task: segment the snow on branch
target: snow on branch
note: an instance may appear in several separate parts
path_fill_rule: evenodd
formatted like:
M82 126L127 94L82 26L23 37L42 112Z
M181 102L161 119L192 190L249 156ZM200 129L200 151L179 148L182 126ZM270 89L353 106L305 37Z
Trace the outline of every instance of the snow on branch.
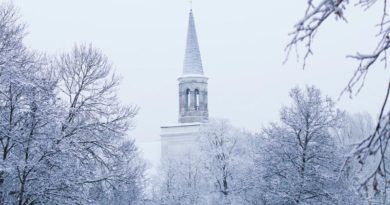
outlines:
M377 125L376 124L375 130L372 134L357 145L355 150L353 153L358 159L360 164L364 166L367 160L372 160L378 153L380 157L378 162L376 162L375 168L367 178L362 182L361 187L367 188L366 187L372 180L372 184L375 191L379 191L377 178L383 178L385 183L386 184L390 182L387 179L387 174L389 174L388 166L387 168L386 163L386 152L390 138L390 112L386 113L386 105L388 105L390 90L390 82L387 89L387 90L385 99L381 109ZM384 191L386 192L386 187L385 185Z
M333 14L339 19L347 20L344 15L344 12L348 6L351 6L350 0L307 0L307 8L303 18L294 25L294 29L290 34L292 37L285 49L287 54L285 62L287 61L293 48L296 48L297 57L299 60L298 48L302 43L305 50L303 58L303 68L305 68L308 57L313 54L312 49L312 43L315 36L321 26ZM388 171L385 164L385 155L390 137L390 123L389 100L390 80L383 104L380 109L380 113L375 131L358 145L353 153L357 157L360 164L367 167L365 161L368 160L374 164L373 170L362 183L362 187L367 187L368 183L372 183L374 191L378 191L378 177L384 179L384 188L386 193L387 183L390 183L387 179ZM358 61L359 63L347 85L342 91L341 94L349 93L350 97L357 95L364 86L366 76L372 68L374 64L382 62L385 68L387 67L387 51L390 47L390 22L387 11L387 0L380 1L374 0L355 0L353 6L362 6L365 10L373 8L374 3L382 2L382 17L377 25L379 28L379 32L373 35L379 37L376 48L367 54L358 53L354 55L348 55L347 57ZM374 157L379 157L379 160Z
M287 53L286 57L285 62L287 61L293 47L297 49L298 44L303 43L306 50L303 59L303 69L306 65L306 61L309 56L313 54L311 47L312 47L312 42L319 28L331 14L335 14L339 18L346 20L343 15L343 11L348 3L348 0L323 0L319 3L315 4L314 0L308 0L308 6L306 10L305 15L294 27L294 31L289 34L289 35L293 36L291 40L287 45L285 49ZM299 57L297 50L297 57Z

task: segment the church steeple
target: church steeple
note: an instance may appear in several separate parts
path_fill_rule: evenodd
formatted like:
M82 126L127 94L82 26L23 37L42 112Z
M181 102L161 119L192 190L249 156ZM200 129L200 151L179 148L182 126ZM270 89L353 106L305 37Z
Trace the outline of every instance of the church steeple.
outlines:
M191 8L189 15L189 20L187 38L183 71L182 75L179 79L179 123L199 123L204 122L208 120L208 97L207 84L208 78L204 76L199 46L196 32L193 13Z
M179 88L179 109L178 124L170 126L161 126L161 145L162 159L177 159L189 153L198 152L198 147L194 146L198 140L198 135L203 124L208 121L208 93L207 86L208 78L204 75L203 70L197 36L196 33L193 13L191 8L189 15L187 42L185 50L184 68L178 68L178 74L181 76L178 78Z
M198 74L203 75L203 70L200 52L197 36L194 19L192 10L191 8L189 15L189 20L187 36L187 40L186 47L184 64L183 71L183 75L194 74Z

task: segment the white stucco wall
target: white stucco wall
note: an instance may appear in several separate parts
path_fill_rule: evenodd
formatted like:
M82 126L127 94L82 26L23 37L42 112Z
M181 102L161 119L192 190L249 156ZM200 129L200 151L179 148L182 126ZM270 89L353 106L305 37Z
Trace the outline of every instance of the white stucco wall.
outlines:
M201 123L183 123L178 125L168 126L161 126L161 159L170 158L174 158L183 156L187 153L196 151L196 145L199 134Z

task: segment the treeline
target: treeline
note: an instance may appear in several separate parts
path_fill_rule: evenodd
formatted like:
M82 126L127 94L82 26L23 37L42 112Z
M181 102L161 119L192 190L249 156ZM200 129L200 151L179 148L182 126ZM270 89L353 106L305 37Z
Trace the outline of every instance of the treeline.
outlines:
M29 50L24 44L25 26L19 22L17 10L10 4L2 3L0 7L0 167L0 204L17 204L21 205L44 204L133 204L143 199L143 185L145 165L140 158L133 141L126 141L125 137L138 110L137 106L124 106L119 103L115 93L119 80L112 72L111 64L102 52L90 45L76 45L72 51L55 57L49 57Z
M373 130L373 121L368 114L350 115L336 108L334 102L329 98L322 95L319 89L312 87L301 89L297 87L290 91L291 104L282 108L280 112L280 122L268 124L259 134L252 134L235 128L225 120L214 120L204 126L199 137L196 151L192 151L181 157L169 157L165 159L154 183L151 204L178 204L182 205L205 204L252 204L261 205L276 204L290 205L303 204L338 204L347 205L370 204L387 204L382 201L386 194L385 189L362 188L360 182L365 179L367 172L361 170L362 165L352 160L347 161L347 157L354 147L354 143L359 142Z
M10 4L1 3L0 11L0 204L34 205L39 204L151 204L171 205L244 204L264 205L270 204L389 204L387 175L388 155L386 149L379 151L379 145L367 155L358 155L357 159L350 157L356 144L371 134L374 129L372 118L365 114L351 115L337 109L331 99L322 95L319 89L313 87L295 88L290 91L291 103L281 109L279 122L269 124L259 133L254 134L235 128L227 120L212 120L202 127L195 150L179 158L164 159L156 177L150 182L145 176L146 167L133 141L126 138L127 133L132 127L133 120L138 111L136 106L121 105L116 95L119 80L112 71L112 65L102 52L91 45L76 45L72 51L54 57L29 50L23 42L26 32L24 24L20 23L17 10Z

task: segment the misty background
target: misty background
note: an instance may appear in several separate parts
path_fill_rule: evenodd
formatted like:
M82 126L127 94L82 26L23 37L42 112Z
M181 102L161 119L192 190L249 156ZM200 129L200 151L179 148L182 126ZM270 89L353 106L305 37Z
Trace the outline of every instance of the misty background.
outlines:
M315 85L332 98L337 99L352 75L357 65L356 61L345 57L358 51L364 53L372 50L376 47L375 34L379 29L369 22L378 22L382 14L373 9L361 13L362 8L356 7L346 11L345 16L352 21L347 23L341 20L325 22L313 45L315 55L309 58L305 71L293 52L289 61L283 66L285 55L284 49L289 39L288 35L294 24L303 16L306 1L213 0L215 1L195 0L193 6L198 37L205 74L209 77L209 114L211 118L228 118L235 126L256 132L269 122L277 120L281 106L289 103L288 93L291 87L296 86ZM91 43L105 53L114 65L117 74L122 76L119 94L123 104L136 104L141 108L136 118L136 128L128 134L135 139L146 159L154 163L158 163L160 152L159 132L160 126L177 123L178 113L178 94L177 77L181 74L183 61L190 4L188 0L154 0L130 1L126 0L106 1L101 0L65 1L35 0L36 1L15 0L13 4L20 9L21 20L27 24L28 35L25 41L29 47L54 55L71 50L75 43ZM388 72L380 63L371 68L377 70L368 74L365 86L359 94L352 99L346 94L337 102L337 106L350 112L368 112L376 119L384 98ZM377 3L374 7L382 6Z

